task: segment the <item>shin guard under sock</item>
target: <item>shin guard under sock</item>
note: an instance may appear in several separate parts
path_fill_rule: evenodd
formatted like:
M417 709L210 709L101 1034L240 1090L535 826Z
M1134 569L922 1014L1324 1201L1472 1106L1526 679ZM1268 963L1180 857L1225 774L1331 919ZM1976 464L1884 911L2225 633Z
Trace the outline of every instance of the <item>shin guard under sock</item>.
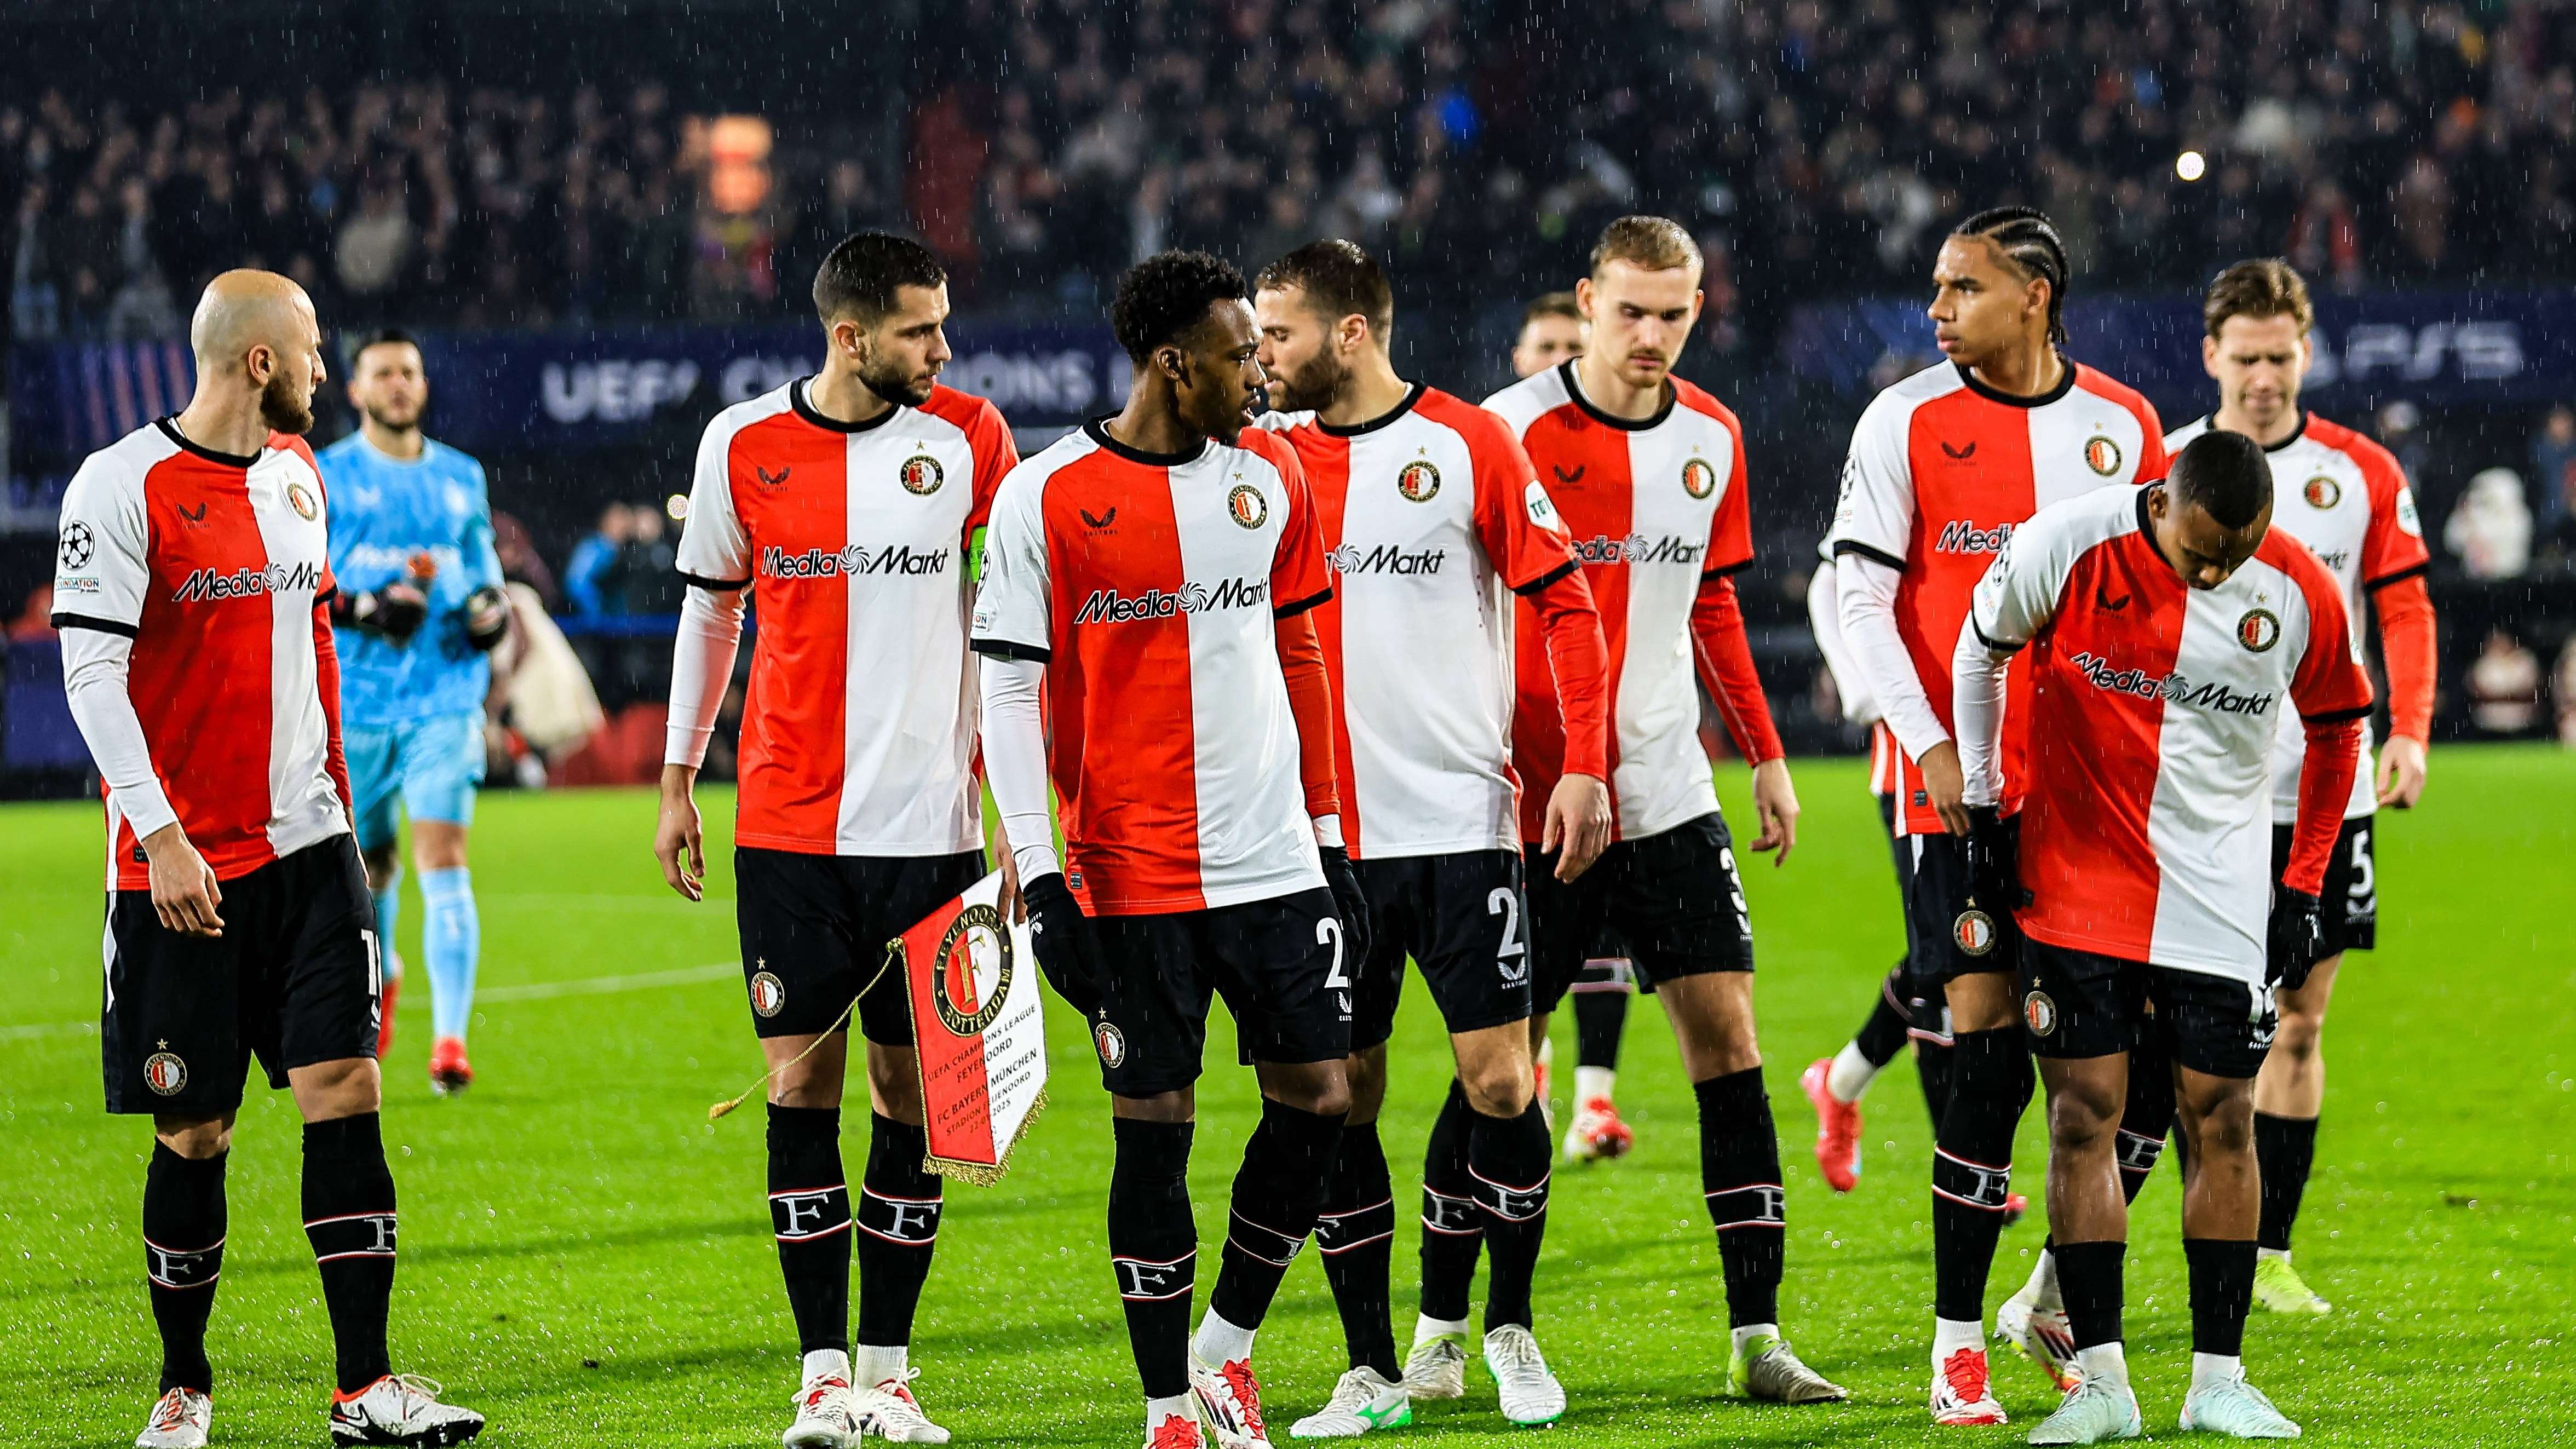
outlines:
M855 1339L858 1345L892 1347L908 1345L921 1292L932 1263L943 1206L941 1179L923 1167L926 1155L925 1129L871 1112L871 1142L856 1210L856 1233L853 1240L860 1271Z
M1622 989L1607 991L1585 991L1572 994L1572 1006L1577 1028L1578 1066L1615 1070L1632 993Z
M788 1298L797 1327L801 1352L847 1351L852 1211L839 1144L839 1108L798 1108L771 1103L767 1108L768 1201Z
M2255 1242L2186 1238L2184 1242L2189 1275L2189 1294L2195 1353L2234 1357L2241 1356L2244 1329L2250 1306L2257 1255Z
M1391 1262L1394 1221L1390 1176L1376 1122L1345 1126L1339 1139L1333 1172L1315 1230L1316 1247L1342 1322L1351 1367L1369 1366L1391 1380L1402 1377L1392 1333Z
M2053 1244L2053 1251L2074 1347L2078 1351L2121 1340L2125 1241L2112 1240Z
M2145 1056L2133 1052L2122 1118L2115 1139L2115 1158L2125 1200L2134 1202L2157 1166L2177 1113L2170 1065L2161 1055Z
M1327 1190L1345 1114L1319 1115L1264 1098L1261 1121L1249 1140L1233 1188L1228 1231L1219 1274L1208 1307L1226 1321L1246 1329L1258 1329L1289 1265L1312 1230Z
M1113 1119L1116 1149L1108 1200L1108 1245L1143 1391L1148 1400L1171 1399L1189 1393L1189 1318L1195 1281L1196 1236L1186 1177L1193 1129L1192 1124Z
M212 1376L204 1345L228 1228L225 1177L228 1152L204 1159L188 1159L156 1141L147 1171L141 1212L150 1301L162 1345L161 1394L178 1387L211 1394Z
M1476 1202L1483 1218L1489 1263L1486 1331L1506 1325L1532 1326L1531 1285L1544 1234L1549 1187L1551 1148L1547 1127L1535 1100L1517 1116L1503 1119L1474 1113L1470 1144L1470 1168Z
M1469 1316L1472 1282L1483 1245L1484 1219L1473 1198L1474 1184L1468 1162L1473 1116L1462 1085L1453 1078L1447 1098L1429 1133L1423 1177L1420 1314L1440 1321L1463 1321Z
M1866 1059L1882 1069L1903 1049L1908 1039L1908 1022L1891 998L1898 972L1892 971L1871 1012L1852 1040Z
M1938 1129L1932 1177L1932 1211L1936 1276L1935 1317L1959 1322L1980 1321L1991 1263L2007 1209L2013 1137L2033 1086L2033 1071L2023 1030L2018 1027L1956 1033L1951 1051L1954 1074L1949 1102Z
M396 1189L383 1153L377 1112L305 1124L301 1203L305 1228L317 1263L334 1338L337 1386L345 1394L361 1390L390 1372L387 1327L397 1248Z
M1778 1322L1777 1298L1784 1262L1785 1201L1776 1132L1759 1066L1696 1083L1704 1196L1719 1238L1731 1327Z
M2318 1120L2274 1116L2258 1112L2254 1117L2254 1139L2261 1184L2257 1244L2263 1249L2284 1254L2290 1250L2291 1235L2313 1164Z

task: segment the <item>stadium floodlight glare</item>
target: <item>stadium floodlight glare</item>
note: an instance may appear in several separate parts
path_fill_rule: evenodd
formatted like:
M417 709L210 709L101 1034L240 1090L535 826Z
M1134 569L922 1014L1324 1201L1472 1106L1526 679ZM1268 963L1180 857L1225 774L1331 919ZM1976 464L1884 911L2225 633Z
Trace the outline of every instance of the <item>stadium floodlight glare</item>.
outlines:
M2174 169L2178 178L2187 183L2196 182L2202 178L2207 169L2206 160L2203 154L2196 150L2185 150L2178 155Z
M689 499L686 494L674 493L666 497L665 510L670 519L676 522L685 522L689 512Z

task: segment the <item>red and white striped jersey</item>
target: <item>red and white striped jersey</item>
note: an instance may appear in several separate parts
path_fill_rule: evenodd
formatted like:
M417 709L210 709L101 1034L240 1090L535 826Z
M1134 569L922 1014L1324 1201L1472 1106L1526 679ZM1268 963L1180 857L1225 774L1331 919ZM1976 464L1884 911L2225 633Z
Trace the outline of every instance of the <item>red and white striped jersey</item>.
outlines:
M2011 667L2028 677L2028 722L2020 842L2021 879L2035 899L2017 915L2029 936L2056 945L2262 984L2273 879L2269 803L2273 735L2292 708L2309 724L2356 720L2370 708L2371 687L2354 656L2340 589L2304 545L2277 528L2224 584L2206 591L2188 587L2156 548L2146 512L2151 490L2101 490L2044 508L2024 523L1975 590L1970 621L1977 642L1994 649L2021 648ZM1969 746L1970 799L1994 799L1993 761ZM2308 867L2322 875L2323 848Z
M86 460L65 490L51 618L57 630L89 629L133 640L126 686L153 768L188 839L221 880L234 878L350 829L345 802L330 772L337 675L328 701L316 641L316 605L331 598L325 493L311 449L301 438L273 432L256 456L229 455L196 446L165 419L132 432ZM111 890L149 889L148 863L116 794L105 800Z
M1004 475L1019 462L1007 426L991 402L941 386L919 407L898 406L863 424L843 424L814 411L799 381L723 410L703 432L677 566L693 585L715 590L751 588L757 629L740 737L737 843L800 853L913 857L975 850L981 839L980 795L972 772L976 684L967 664L968 548Z
M1159 914L1268 899L1324 885L1301 753L1301 736L1278 651L1275 621L1321 605L1331 593L1316 517L1293 448L1272 434L1249 428L1235 447L1209 440L1193 452L1163 456L1125 447L1093 421L1014 469L996 497L972 628L977 650L1045 662L1049 768L1059 799L1068 887L1091 915Z
M1262 422L1294 446L1312 493L1335 595L1315 613L1337 710L1335 746L1343 833L1351 855L1376 859L1520 847L1519 782L1510 760L1515 685L1513 595L1535 593L1579 570L1561 524L1528 456L1496 416L1448 394L1416 384L1396 411L1366 424L1337 428L1308 413L1266 415Z
M2388 585L2419 576L2429 568L2429 555L2411 490L2395 457L2378 443L2346 427L2306 413L2296 434L2265 449L2275 479L2273 526L2301 539L2339 582L2357 650L2364 632L2364 597ZM2300 730L2283 727L2274 746L2273 819L2284 824L2295 817L2304 744ZM2367 727L2346 819L2371 815L2376 807L2371 739ZM2166 439L2168 453L2176 453L2211 426L2205 416L2178 429Z
M1609 767L1617 835L1624 838L1652 835L1717 810L1709 755L1701 742L1693 611L1706 581L1723 579L1753 562L1741 425L1727 407L1695 385L1674 378L1664 408L1647 420L1612 417L1582 396L1570 361L1497 392L1483 405L1503 418L1528 453L1585 569L1609 650L1610 708ZM1544 799L1563 769L1564 739L1550 663L1525 604L1517 639L1519 702L1514 747L1533 804ZM1770 734L1768 718L1728 721L1739 743ZM1528 839L1538 839L1541 823L1525 804L1523 826ZM1713 691L1722 712L1746 705Z
M2159 480L2166 472L2166 454L2156 411L2141 395L2088 366L2071 363L2059 388L2038 397L2016 397L1987 387L1957 365L1943 362L1884 389L1856 424L1829 543L1835 555L1856 554L1897 570L1896 623L1921 689L1945 734L1953 730L1951 663L1972 590L2018 524L2043 506L2096 489ZM1897 834L1937 834L1943 831L1914 760L1900 751ZM2026 687L2017 676L2008 681L2003 764L2007 807L2017 797ZM1893 720L1900 709L1884 682L1873 680L1884 716Z

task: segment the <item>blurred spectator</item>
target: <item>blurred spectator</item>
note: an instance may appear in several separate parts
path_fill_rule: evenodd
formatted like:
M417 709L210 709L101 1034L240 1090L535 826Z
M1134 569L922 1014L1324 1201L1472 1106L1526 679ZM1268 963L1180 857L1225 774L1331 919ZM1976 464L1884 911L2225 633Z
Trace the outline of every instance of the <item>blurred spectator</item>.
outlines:
M561 594L552 571L545 562L530 532L518 517L508 512L496 511L493 516L495 550L506 581L526 584L548 612L561 608Z
M594 531L575 544L568 557L563 577L563 594L578 616L596 616L624 612L624 597L609 586L623 550L633 533L633 509L625 503L613 502L603 508Z
M2563 405L2552 408L2534 439L2531 452L2533 500L2537 530L2542 537L2553 540L2561 549L2576 553L2576 409Z
M2458 507L2452 511L2444 527L2444 543L2470 577L2481 579L2507 579L2521 576L2529 568L2533 519L2525 501L2522 481L2508 468L2490 468L2475 474Z
M662 615L678 613L681 592L674 545L668 537L665 513L654 505L641 503L628 506L628 534L603 585L623 602L615 611L631 615Z
M2571 635L2559 654L2553 676L2553 688L2557 706L2556 732L2558 740L2565 747L2576 750L2576 635Z
M2471 723L2478 732L2491 735L2517 735L2530 731L2538 719L2541 667L2537 656L2501 627L2491 631L2467 673Z

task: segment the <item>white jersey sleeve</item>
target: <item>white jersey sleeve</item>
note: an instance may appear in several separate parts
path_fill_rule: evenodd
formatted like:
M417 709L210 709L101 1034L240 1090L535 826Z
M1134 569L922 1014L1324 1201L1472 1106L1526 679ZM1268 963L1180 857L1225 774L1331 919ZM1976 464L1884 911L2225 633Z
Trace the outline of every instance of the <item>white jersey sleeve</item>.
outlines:
M996 497L987 527L983 568L972 618L973 647L989 655L1044 660L1052 653L1052 630L1049 557L1043 521L1043 494L1052 468L1023 464L1006 477Z
M1811 579L1807 600L1810 623L1820 651L1840 699L1845 720L1865 726L1877 722L1881 712L1864 670L1850 648L1841 624L1838 571L1828 545L1820 546L1821 560Z
M52 623L61 633L62 660L68 706L108 790L140 840L178 820L150 756L147 738L130 695L130 662L149 584L148 536L139 477L95 457L78 471L66 490L59 529Z
M1906 565L1917 507L1906 443L1912 412L1912 401L1891 391L1875 400L1856 425L1842 475L1834 524L1826 545L1836 559L1840 619L1845 643L1879 712L1908 755L1916 759L1948 738L1902 639L1895 612L1897 590Z
M2000 800L2002 785L1999 753L2004 697L2004 667L2010 656L2030 641L2052 618L2077 550L2065 546L2069 536L2046 509L2015 531L1972 594L1968 627L1962 630L1953 657L1953 709L1964 784L1963 798L1969 805L1991 806Z
M731 455L734 438L740 429L730 409L708 425L699 445L692 481L688 515L676 552L676 569L693 584L716 590L747 588L754 574L751 545L734 501L731 483Z

